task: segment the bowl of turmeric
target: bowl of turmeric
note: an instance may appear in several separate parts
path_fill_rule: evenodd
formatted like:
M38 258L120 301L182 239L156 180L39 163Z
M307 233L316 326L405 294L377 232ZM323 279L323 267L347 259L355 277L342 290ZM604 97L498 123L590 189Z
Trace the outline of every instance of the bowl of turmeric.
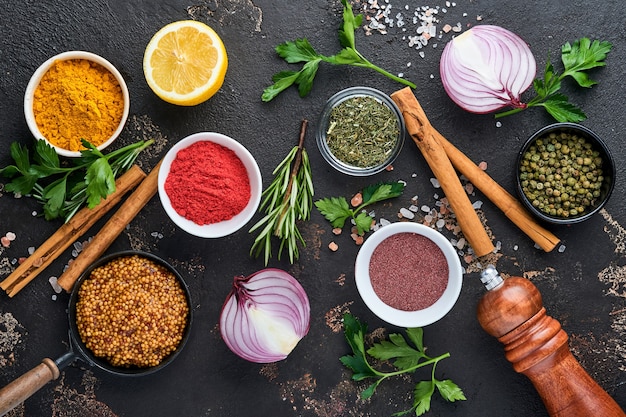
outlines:
M49 58L35 71L26 88L24 100L24 111L28 128L36 139L46 141L60 156L75 157L81 156L80 151L86 149L84 141L99 150L106 148L120 135L128 116L130 104L127 85L119 72L109 61L98 55L83 51L67 51Z

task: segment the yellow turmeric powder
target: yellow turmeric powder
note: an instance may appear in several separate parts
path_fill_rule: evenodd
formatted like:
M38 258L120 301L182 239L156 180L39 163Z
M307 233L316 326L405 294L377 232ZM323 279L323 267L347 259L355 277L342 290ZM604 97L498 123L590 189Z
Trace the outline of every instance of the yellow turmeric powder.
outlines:
M121 87L112 73L99 64L85 59L58 60L44 75L34 93L33 108L36 123L43 136L53 145L72 151L84 150L80 139L84 139L97 147L107 141L119 126L123 115L124 102Z

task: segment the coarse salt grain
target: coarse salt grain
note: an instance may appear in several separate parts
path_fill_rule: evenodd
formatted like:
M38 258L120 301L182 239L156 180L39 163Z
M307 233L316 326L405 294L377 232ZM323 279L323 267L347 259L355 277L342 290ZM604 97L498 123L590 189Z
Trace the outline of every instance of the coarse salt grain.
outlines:
M403 215L401 216L407 219L412 219L416 216L415 215L413 212L406 208L402 207L400 210L400 214Z
M62 288L58 283L57 277L53 276L52 275L49 279L49 282L53 289L57 294L61 293L63 289Z
M16 238L16 234L12 232L7 232L5 235L6 238L10 241L14 241Z

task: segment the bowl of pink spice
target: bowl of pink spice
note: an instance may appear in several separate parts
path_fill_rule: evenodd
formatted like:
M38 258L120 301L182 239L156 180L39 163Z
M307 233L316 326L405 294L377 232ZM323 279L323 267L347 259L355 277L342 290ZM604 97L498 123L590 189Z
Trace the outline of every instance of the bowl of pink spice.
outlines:
M222 134L213 132L200 132L182 139L171 148L164 157L159 170L158 181L158 192L163 207L169 217L178 227L195 236L207 238L219 238L236 232L249 222L258 209L262 191L262 177L256 160L244 146L234 139Z
M436 230L418 223L406 222L397 222L383 227L374 232L362 245L356 258L355 275L357 289L367 307L381 319L391 324L402 327L422 327L436 322L450 312L459 297L462 285L463 273L458 254L446 237Z

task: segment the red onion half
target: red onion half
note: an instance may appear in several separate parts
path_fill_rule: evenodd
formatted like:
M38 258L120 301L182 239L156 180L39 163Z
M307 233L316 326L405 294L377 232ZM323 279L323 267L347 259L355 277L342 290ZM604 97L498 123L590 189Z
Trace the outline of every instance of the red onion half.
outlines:
M288 273L280 269L266 268L247 277L239 276L234 278L233 286L222 308L220 319L220 331L223 339L229 348L237 355L249 361L259 363L270 363L285 359L303 337L308 333L310 321L310 305L307 295L299 282Z
M440 63L440 73L445 91L456 104L470 112L483 114L495 111L504 107L525 108L526 104L521 102L520 96L531 84L536 74L536 63L534 57L527 44L516 34L499 26L487 25L478 25L451 40L444 49Z

